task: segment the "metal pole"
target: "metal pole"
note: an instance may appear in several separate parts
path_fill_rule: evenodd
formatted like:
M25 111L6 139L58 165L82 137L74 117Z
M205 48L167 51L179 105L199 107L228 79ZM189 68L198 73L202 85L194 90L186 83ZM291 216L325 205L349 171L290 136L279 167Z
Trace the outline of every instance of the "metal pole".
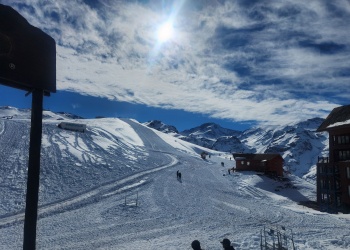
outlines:
M266 230L264 225L264 237L265 245L265 249L267 249L267 245L266 234Z
M27 188L26 201L25 216L24 227L23 250L35 250L36 244L36 229L37 225L39 185L40 169L40 154L41 148L42 126L43 95L43 90L34 89L32 93L31 125L30 135L29 158L28 167Z
M291 229L291 236L293 249L294 250L296 249L294 244L293 233Z

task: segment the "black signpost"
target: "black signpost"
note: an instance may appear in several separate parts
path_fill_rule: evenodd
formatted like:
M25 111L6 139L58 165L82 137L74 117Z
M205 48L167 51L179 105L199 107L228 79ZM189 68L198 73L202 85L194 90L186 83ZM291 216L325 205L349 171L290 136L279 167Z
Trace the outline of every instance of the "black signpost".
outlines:
M36 245L36 229L37 225L39 184L40 170L40 155L41 147L42 125L43 94L43 91L36 89L32 91L32 101L31 120L30 143L29 154L28 169L27 186L26 205L25 214L23 244L23 249L34 250Z
M25 18L12 8L8 6L0 4L0 84L27 91L32 94L31 126L30 135L27 187L23 243L23 249L30 250L34 250L36 246L36 232L38 212L39 181L40 177L40 154L41 148L42 126L43 96L56 92L56 45L54 39L39 29L29 24Z

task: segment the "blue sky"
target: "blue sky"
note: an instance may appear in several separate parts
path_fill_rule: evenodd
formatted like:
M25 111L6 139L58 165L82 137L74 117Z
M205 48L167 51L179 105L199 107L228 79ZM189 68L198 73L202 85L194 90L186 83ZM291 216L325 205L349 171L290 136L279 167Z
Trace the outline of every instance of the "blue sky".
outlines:
M69 1L2 0L1 3L11 6L19 12L33 25L43 30L55 39L57 54L57 93L44 98L44 108L56 111L66 111L88 118L98 116L123 117L134 118L142 122L157 119L175 126L180 130L193 127L206 122L215 122L225 127L242 130L254 125L278 125L315 117L325 117L334 107L349 104L350 80L350 3L346 0L317 0L251 1L243 0L191 1L187 0L167 1L156 0L142 1L83 0ZM30 107L30 97L24 97L24 92L0 86L0 104L21 107ZM164 22L171 28L159 33Z

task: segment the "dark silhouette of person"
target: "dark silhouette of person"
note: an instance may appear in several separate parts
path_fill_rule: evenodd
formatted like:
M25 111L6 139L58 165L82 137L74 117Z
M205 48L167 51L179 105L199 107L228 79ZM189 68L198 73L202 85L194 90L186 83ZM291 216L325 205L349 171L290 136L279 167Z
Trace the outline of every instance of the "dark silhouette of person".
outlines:
M177 178L180 182L181 180L181 173L178 169L177 174Z
M200 242L198 240L194 240L191 244L191 246L193 249L194 250L202 250L201 245L200 247Z
M221 241L221 243L222 245L225 250L235 250L233 246L231 246L231 243L229 239L225 238Z

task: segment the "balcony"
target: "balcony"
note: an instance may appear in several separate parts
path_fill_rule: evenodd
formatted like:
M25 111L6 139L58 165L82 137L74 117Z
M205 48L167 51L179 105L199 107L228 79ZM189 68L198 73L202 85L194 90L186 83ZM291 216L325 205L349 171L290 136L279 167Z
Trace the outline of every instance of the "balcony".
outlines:
M329 157L318 157L318 163L329 163Z

